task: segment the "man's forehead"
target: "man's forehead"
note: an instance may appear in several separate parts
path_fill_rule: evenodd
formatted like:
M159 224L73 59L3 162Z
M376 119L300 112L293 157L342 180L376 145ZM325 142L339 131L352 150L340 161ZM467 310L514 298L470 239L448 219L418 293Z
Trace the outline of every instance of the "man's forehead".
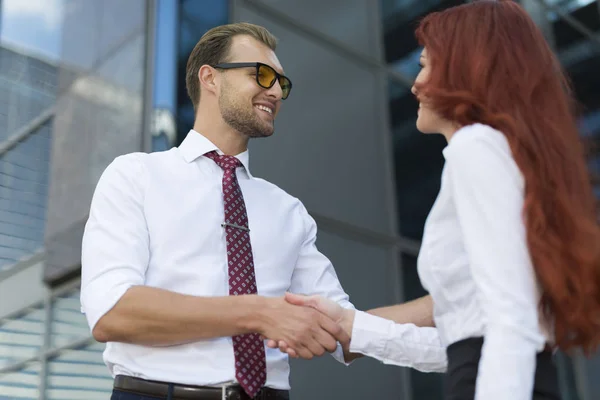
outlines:
M272 50L265 44L247 35L241 35L233 37L229 53L228 62L260 62L270 66L280 73L283 73L283 68L273 50Z

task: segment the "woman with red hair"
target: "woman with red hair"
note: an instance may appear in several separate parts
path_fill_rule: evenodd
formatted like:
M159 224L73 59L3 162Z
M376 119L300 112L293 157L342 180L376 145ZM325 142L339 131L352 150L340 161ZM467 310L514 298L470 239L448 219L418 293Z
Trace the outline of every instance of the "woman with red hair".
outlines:
M318 308L338 320L352 336L347 352L367 355L389 363L429 371L446 371L446 399L514 400L559 398L556 370L552 360L552 350L581 348L590 354L600 343L600 236L595 203L576 122L575 107L568 83L544 37L526 12L514 1L484 1L473 2L428 15L419 25L416 35L423 48L420 72L412 90L420 103L416 128L423 133L442 133L448 140L440 192L426 222L417 266L421 280L433 299L434 328L400 324L359 311L343 310L325 299L288 295L288 301Z

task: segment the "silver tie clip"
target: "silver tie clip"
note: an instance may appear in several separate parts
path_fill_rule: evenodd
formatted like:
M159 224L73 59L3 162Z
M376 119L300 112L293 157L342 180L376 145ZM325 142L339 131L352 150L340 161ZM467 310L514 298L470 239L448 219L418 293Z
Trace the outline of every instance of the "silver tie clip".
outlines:
M224 227L228 226L242 230L249 232L250 232L250 229L245 227L234 224L228 223L222 223L221 226Z

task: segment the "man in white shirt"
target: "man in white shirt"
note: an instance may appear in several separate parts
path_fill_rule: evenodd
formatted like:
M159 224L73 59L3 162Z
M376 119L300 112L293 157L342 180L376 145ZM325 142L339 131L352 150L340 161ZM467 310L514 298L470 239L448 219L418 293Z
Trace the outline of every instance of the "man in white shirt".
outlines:
M349 339L337 323L315 310L289 304L282 298L286 291L326 296L344 307L352 307L329 260L316 249L316 225L300 201L267 181L253 177L248 166L248 138L270 136L274 131L274 120L282 100L289 95L291 85L274 53L275 39L266 29L250 24L233 24L215 28L203 36L190 55L187 70L187 89L197 113L194 128L178 148L152 154L134 153L118 157L107 167L97 185L83 239L81 305L96 340L107 343L104 359L115 379L114 398L125 400L146 397L210 399L233 398L288 399L289 358L277 350L265 348L264 339L283 340L299 349L302 357L309 358L331 352L343 363L340 342Z
M103 358L115 378L113 399L136 400L149 397L187 399L289 399L289 356L264 345L264 338L289 343L304 359L330 352L343 363L342 344L350 339L337 322L313 309L289 304L283 297L286 291L324 296L347 308L353 308L329 260L315 248L317 226L301 202L272 184L251 176L247 146L250 137L268 137L274 133L274 120L283 99L290 95L291 85L274 52L276 39L264 28L249 24L231 24L212 29L201 38L188 59L186 85L197 115L194 126L180 146L161 153L135 153L117 157L104 172L97 185L83 239L81 305L96 340L107 343ZM410 318L424 315L421 308L398 313Z

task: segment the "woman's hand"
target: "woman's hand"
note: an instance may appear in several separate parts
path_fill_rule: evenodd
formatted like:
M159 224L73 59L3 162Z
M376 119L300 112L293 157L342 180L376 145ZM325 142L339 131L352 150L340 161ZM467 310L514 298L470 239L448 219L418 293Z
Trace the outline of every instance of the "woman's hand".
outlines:
M345 309L335 302L322 296L308 296L286 293L285 300L291 304L301 306L311 307L327 316L335 322L338 323L351 339L352 330L355 313L354 309ZM287 353L290 357L297 358L299 353L283 341L276 342L273 340L269 340L266 345L271 348L279 348L282 352ZM345 343L340 343L346 353L350 344L349 340Z

